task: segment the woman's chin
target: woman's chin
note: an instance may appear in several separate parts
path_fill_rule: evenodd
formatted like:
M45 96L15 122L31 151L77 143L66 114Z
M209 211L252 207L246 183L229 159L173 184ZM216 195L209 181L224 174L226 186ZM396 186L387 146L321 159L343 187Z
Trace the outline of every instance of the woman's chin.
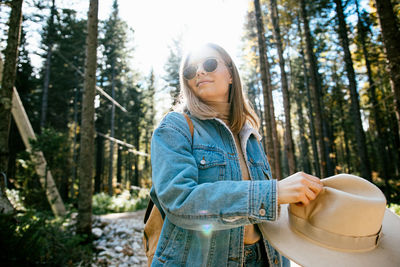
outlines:
M213 101L217 96L211 92L210 92L207 90L200 90L200 93L199 91L198 96L204 101Z

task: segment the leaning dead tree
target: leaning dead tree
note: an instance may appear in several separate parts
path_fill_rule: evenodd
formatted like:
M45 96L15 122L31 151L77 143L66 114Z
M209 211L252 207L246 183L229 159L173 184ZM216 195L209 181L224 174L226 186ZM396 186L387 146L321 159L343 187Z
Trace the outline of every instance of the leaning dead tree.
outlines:
M36 140L36 137L17 91L14 86L14 91L12 101L12 114L15 121L24 144L28 152L31 152L31 156L32 160L35 164L36 171L40 178L40 182L46 193L46 196L53 212L57 216L62 216L66 214L65 206L59 193L53 178L50 170L47 165L44 155L42 151L33 151L29 140Z

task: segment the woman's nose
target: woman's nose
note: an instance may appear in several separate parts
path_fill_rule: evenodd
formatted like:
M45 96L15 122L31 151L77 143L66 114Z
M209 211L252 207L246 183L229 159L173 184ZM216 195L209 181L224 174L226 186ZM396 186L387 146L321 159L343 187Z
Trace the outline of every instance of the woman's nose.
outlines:
M206 73L206 71L204 69L202 64L199 64L199 65L196 72L196 76L205 75Z

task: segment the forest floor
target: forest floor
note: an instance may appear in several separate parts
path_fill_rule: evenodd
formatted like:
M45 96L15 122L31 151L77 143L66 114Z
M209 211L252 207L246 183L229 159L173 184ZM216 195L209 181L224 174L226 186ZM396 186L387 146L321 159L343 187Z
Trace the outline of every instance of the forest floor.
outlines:
M141 210L134 212L116 213L98 216L94 216L93 231L94 236L97 238L94 242L98 254L94 257L92 266L108 266L123 267L134 266L143 267L147 266L147 258L144 251L142 239L144 226L143 221L145 210Z
M143 221L145 210L140 210L135 212L116 213L98 216L94 216L93 231L95 237L97 238L94 243L96 248L99 252L93 260L92 266L105 266L126 267L130 266L145 267L147 266L147 258L144 250L142 241L144 224ZM291 266L294 267L300 266L291 261Z

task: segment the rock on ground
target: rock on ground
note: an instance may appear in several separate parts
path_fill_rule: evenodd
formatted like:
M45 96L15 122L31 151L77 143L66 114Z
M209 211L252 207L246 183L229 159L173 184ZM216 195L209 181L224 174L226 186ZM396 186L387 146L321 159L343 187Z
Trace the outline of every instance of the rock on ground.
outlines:
M147 267L147 258L144 251L142 239L144 226L143 221L145 210L135 212L119 213L98 216L94 216L92 231L95 238L94 244L98 252L97 256L93 261L92 267L93 266L130 267L128 266ZM291 261L291 266L294 267L300 266Z
M142 239L144 226L143 221L145 210L140 210L142 211L133 212L110 214L98 216L94 216L92 230L93 234L96 239L94 245L98 253L94 259L92 266L106 266L125 267L132 266L143 267L147 266L147 258L144 251Z

